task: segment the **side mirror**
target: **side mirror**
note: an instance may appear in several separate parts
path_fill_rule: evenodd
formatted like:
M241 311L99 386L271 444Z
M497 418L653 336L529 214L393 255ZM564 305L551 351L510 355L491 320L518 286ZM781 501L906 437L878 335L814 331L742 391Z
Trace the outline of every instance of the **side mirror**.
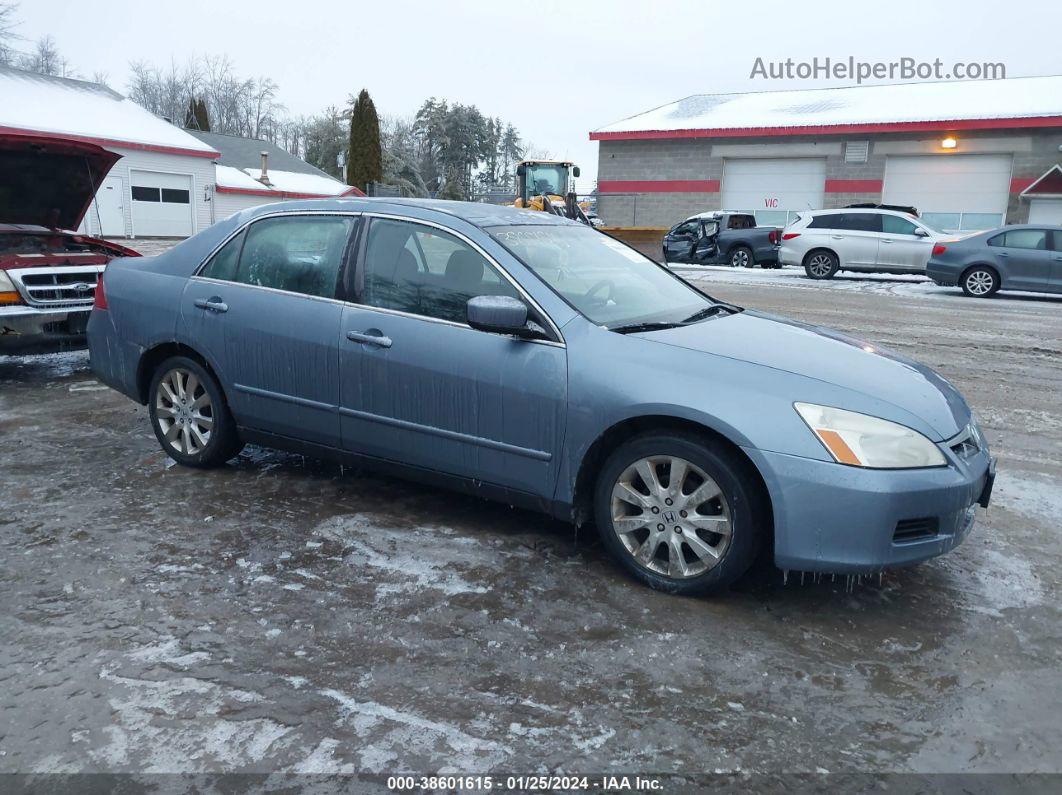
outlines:
M572 170L572 173L573 177L578 178L580 177L580 169L578 166L574 166Z
M523 337L532 337L541 336L543 330L537 324L528 322L528 308L521 300L507 296L476 296L467 301L467 319L470 326L475 329L487 332L513 335Z
M526 175L527 169L527 165L521 164L517 166L516 172L518 176L522 177Z
M917 237L924 238L929 236L929 233L924 229L920 227L916 227L914 234Z

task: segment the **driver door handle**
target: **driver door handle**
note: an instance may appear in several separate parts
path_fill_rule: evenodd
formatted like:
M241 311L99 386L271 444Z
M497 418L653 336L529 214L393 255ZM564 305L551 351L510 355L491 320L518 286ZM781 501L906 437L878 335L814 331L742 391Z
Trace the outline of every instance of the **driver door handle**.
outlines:
M228 305L222 301L220 297L214 296L208 299L196 299L194 302L195 307L218 313L223 313L228 311Z
M348 331L346 335L348 340L361 344L368 344L383 348L390 348L392 345L392 339L381 334L374 334Z

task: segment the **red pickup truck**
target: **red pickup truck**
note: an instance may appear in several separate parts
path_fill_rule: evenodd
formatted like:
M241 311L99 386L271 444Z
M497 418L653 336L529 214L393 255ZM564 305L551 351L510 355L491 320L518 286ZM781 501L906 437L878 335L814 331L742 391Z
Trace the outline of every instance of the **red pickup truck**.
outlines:
M93 144L43 135L0 134L0 355L50 352L85 346L85 330L99 276L112 258L140 256L137 252L112 242L75 233L104 178L120 156Z

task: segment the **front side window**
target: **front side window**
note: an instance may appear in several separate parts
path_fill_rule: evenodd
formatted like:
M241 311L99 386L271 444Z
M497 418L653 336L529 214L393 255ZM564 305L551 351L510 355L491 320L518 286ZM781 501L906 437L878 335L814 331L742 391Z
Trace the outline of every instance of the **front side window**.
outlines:
M519 259L549 287L593 323L610 327L655 322L679 323L714 304L711 300L645 256L603 233L581 226L554 225L532 226L507 226L488 228L488 232Z
M335 296L337 280L354 220L343 216L282 216L256 222L235 237L210 260L201 272L202 276L309 295L331 298Z
M460 323L467 322L467 302L473 297L485 295L513 297L522 300L516 289L475 249L460 239L437 228L417 223L376 218L371 221L366 247L360 302L365 305L394 310Z
M905 219L890 215L881 215L882 232L892 234L914 235L917 228L915 224Z

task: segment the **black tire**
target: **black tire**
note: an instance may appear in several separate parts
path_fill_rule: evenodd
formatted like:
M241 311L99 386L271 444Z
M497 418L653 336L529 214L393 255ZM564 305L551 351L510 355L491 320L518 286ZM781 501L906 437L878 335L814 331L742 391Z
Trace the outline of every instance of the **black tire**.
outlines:
M978 265L965 270L960 280L960 285L966 296L978 298L988 298L994 295L1000 289L1001 283L999 275L993 267Z
M148 406L152 427L163 451L178 463L188 467L208 468L218 467L238 454L244 445L239 438L234 420L228 408L223 391L213 374L195 359L185 356L174 356L162 362L153 373L148 399Z
M804 260L805 270L807 277L815 280L832 279L839 269L839 260L833 252L823 249L819 249L808 253Z
M731 267L739 267L752 268L756 264L752 250L748 247L743 245L739 245L730 250L728 257L728 262Z
M595 522L605 547L634 578L654 589L674 594L691 595L722 591L747 572L755 561L762 542L769 534L765 497L750 464L726 447L694 433L676 432L650 432L627 440L610 455L599 472L594 495ZM697 483L705 483L693 469L698 469L716 483L720 497L704 504L718 505L715 517L698 511L701 506L686 504L693 516L712 519L728 518L729 537L706 529L696 530L687 525L692 519L679 519L674 511L667 508L650 513L653 508L640 507L637 515L626 514L627 503L621 501L623 516L636 520L628 525L637 525L641 516L651 517L643 528L620 534L614 526L613 493L622 477L646 459L666 461L674 456L693 466L678 488L681 493L686 483L690 485L689 497L699 492ZM671 569L671 547L661 534L650 544L654 531L650 524L658 519L656 532L668 522L684 524L686 535L673 535L667 527L663 532L677 541L684 557L683 568L694 558L698 566L705 558L696 556L688 542L690 531L696 535L701 546L714 543L722 554L704 571L694 571L688 576L671 576L656 569ZM647 565L638 561L628 544L643 549L653 548L655 552ZM654 472L662 473L666 465L670 489L671 467L662 462ZM683 506L681 501L675 500L676 509Z

